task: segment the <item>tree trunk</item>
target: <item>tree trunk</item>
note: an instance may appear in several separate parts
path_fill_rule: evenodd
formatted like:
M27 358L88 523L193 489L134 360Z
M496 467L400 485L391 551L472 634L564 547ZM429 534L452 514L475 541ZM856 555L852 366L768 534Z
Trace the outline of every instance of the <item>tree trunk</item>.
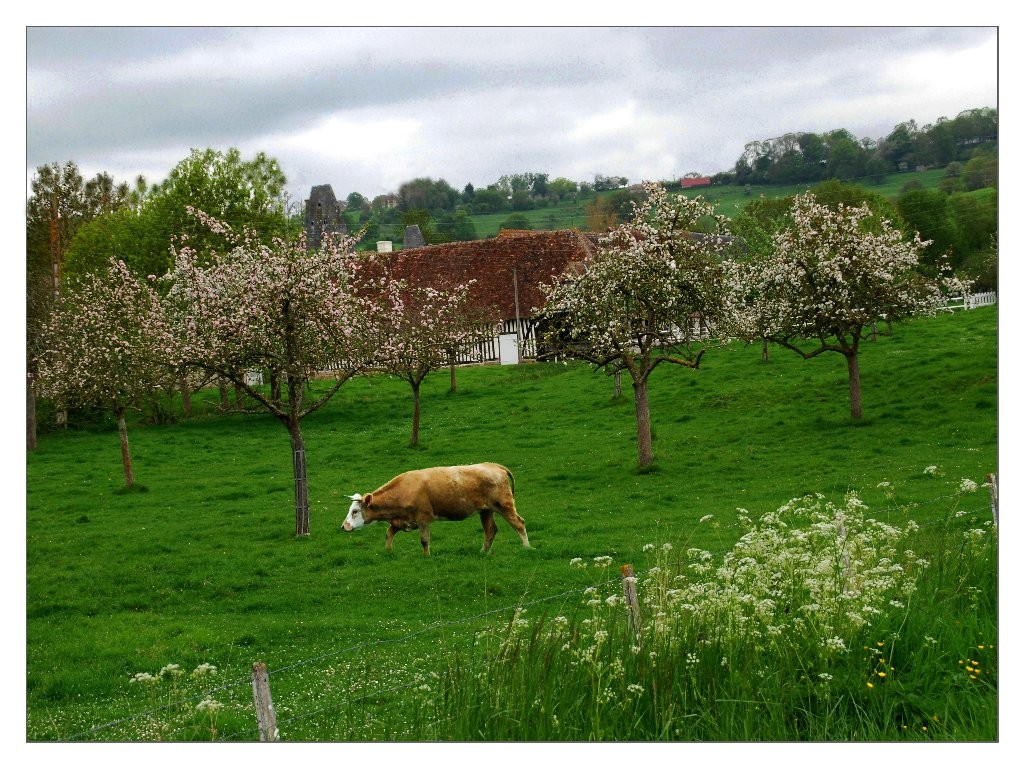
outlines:
M296 522L295 533L296 537L309 535L309 513L308 490L306 463L303 438L300 421L296 417L288 424L293 460Z
M218 384L221 410L227 412L230 408L230 406L226 381L223 379L219 379Z
M192 414L192 410L191 391L188 382L187 377L183 376L179 381L180 390L182 395L183 412L186 417L190 417Z
M450 387L449 391L452 393L457 393L456 370L456 366L454 360L450 365Z
M410 446L414 447L418 445L418 440L420 416L420 385L416 383L411 385L413 393L413 419Z
M237 381L234 385L235 407L236 412L242 412L245 408L245 394L241 385Z
M27 403L26 412L27 420L26 424L27 432L27 450L34 450L37 446L36 400L31 375L29 375L26 380L27 388Z
M130 454L125 416L125 410L123 406L118 406L116 412L121 452L125 478L125 483L126 487L132 487L134 484L134 479Z
M862 404L858 354L855 349L851 352L845 352L848 367L851 411L851 418L855 420L862 418Z
M648 398L647 380L633 380L637 432L638 454L640 467L650 466L653 462L651 427Z
M273 402L278 403L281 401L281 379L276 369L271 368L269 372L270 392L270 397Z
M762 354L761 356L762 362L768 362L769 358L769 343L767 338L764 337L762 347Z

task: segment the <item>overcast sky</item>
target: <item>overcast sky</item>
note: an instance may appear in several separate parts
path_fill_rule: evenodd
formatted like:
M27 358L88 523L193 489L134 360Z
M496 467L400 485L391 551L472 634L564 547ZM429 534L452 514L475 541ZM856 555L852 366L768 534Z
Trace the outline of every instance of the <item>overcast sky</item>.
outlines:
M102 170L125 182L140 174L157 183L193 148L239 148L246 159L263 150L281 163L293 199L305 199L312 185L329 183L341 199L353 190L372 198L416 177L443 178L454 187L485 186L507 173L537 172L591 182L595 174L625 176L631 181L671 179L691 171L708 174L731 169L747 143L793 132L821 132L844 127L858 137L882 138L899 122L914 119L920 127L972 107L997 107L997 33L994 27L861 27L349 28L65 28L27 28L27 177L40 165L74 160L87 178Z

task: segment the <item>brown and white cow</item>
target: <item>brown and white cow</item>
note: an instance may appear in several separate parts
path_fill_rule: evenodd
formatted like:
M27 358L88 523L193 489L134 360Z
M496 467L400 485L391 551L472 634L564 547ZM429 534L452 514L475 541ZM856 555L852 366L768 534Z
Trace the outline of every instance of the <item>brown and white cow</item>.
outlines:
M461 520L479 513L484 533L483 552L489 551L497 529L493 516L498 513L517 531L524 547L530 547L523 519L517 514L513 497L515 481L510 470L496 463L481 463L470 465L439 467L408 471L397 476L373 492L363 495L353 494L350 509L342 527L347 532L378 521L387 521L386 550L391 552L394 535L400 531L419 530L424 556L429 556L430 525L433 520Z

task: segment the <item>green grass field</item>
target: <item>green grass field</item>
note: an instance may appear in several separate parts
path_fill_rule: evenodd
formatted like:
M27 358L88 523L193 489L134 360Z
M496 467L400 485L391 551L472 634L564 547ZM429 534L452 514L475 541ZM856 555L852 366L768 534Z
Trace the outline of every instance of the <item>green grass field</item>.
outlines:
M762 195L771 198L783 197L804 192L813 184L800 184L787 186L767 185L752 186L748 193L742 185L719 185L692 189L686 193L692 196L701 195L716 206L717 212L731 218L739 214L748 203ZM551 207L535 209L521 212L529 221L535 231L579 228L586 231L586 208L593 202L593 198L575 202L567 201ZM937 188L945 173L945 169L934 169L928 171L891 174L884 177L881 184L874 184L865 179L860 182L868 189L895 200L909 181L918 181L925 189ZM497 236L502 223L512 215L511 211L475 215L471 217L480 239Z
M347 384L328 406L305 420L312 535L296 540L287 432L267 415L216 413L214 392L202 397L192 418L160 426L132 425L129 433L139 491L124 494L116 430L95 427L45 434L27 460L27 739L31 740L256 739L248 674L253 661L267 662L284 740L459 738L547 739L595 737L573 731L542 731L524 720L504 731L446 730L422 719L422 706L404 719L411 692L452 671L454 652L469 663L482 638L515 620L517 604L530 617L578 612L586 588L609 578L614 589L621 563L651 564L644 545L670 543L678 553L697 546L719 555L729 550L742 532L737 507L759 517L798 495L820 493L838 502L853 489L883 522L901 524L910 516L924 526L948 519L957 503L974 519L988 514L987 492L961 498L954 492L963 477L981 484L997 467L997 313L992 307L898 325L893 336L865 345L861 366L865 418L850 423L845 361L838 354L807 361L778 348L764 364L758 347L736 344L707 353L699 371L662 367L650 379L655 470L638 473L631 391L614 400L611 379L582 365L553 363L460 368L458 394L449 394L447 373L432 374L424 385L420 448L408 448L412 401L407 385L382 376L362 377ZM352 492L366 493L407 468L481 461L502 462L515 472L517 505L534 547L526 551L502 520L490 556L481 555L482 534L477 520L433 525L430 559L423 559L416 534L399 534L392 555L384 552L384 529L377 526L346 534L339 530ZM159 684L129 683L138 672L156 674L171 663L188 673L205 663L217 666L216 677L165 676ZM945 738L996 738L993 686L987 711L973 731L948 731ZM793 738L787 731L752 731L745 737L704 731L702 738ZM571 559L612 558L609 570L570 568ZM204 696L226 703L216 717L197 707ZM977 626L994 629L994 609ZM994 581L969 588L993 591Z

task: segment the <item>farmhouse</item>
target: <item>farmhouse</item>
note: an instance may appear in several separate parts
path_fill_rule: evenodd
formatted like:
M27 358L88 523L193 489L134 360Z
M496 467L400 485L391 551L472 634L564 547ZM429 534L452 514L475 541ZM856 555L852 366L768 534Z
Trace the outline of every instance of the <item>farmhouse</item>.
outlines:
M535 325L531 318L535 309L543 306L544 298L539 286L579 264L596 251L598 236L575 230L540 231L504 230L493 239L422 246L379 255L387 258L394 276L411 284L439 288L474 280L470 293L472 305L481 309L495 309L502 322L504 333L518 334L522 357L534 357L536 353ZM497 359L497 350L491 354L483 354L483 359Z

